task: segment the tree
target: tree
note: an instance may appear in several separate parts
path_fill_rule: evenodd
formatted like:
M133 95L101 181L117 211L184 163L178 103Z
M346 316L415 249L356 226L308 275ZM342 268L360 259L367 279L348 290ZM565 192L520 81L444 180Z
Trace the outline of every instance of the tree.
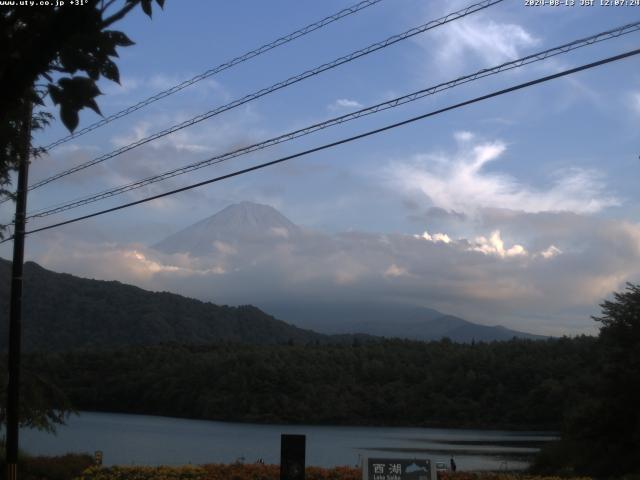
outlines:
M119 71L113 59L117 57L117 48L129 46L134 43L122 32L109 29L139 5L148 16L152 15L152 0L84 0L80 6L69 2L59 2L59 6L23 5L4 6L0 11L0 197L12 196L7 187L11 184L11 173L19 165L42 153L42 149L32 149L30 131L44 127L52 117L43 111L33 113L33 106L44 106L46 96L59 108L59 117L71 132L77 127L79 119L78 112L84 108L89 108L100 114L96 99L101 93L96 84L101 77L119 83ZM22 383L23 392L19 415L21 424L48 429L63 421L67 406L63 398L51 383L34 375L35 383ZM162 9L165 0L155 0ZM0 420L4 420L4 409ZM50 397L55 403L47 402Z
M585 442L585 467L599 475L620 475L630 473L640 473L640 409L640 285L628 284L625 292L615 293L613 301L605 301L602 305L602 316L593 319L601 323L598 346L599 350L600 369L596 387L596 401L593 408L592 425L582 425L576 429L579 435L577 439Z
M23 368L23 378L20 386L21 396L20 426L54 432L56 425L64 424L68 415L75 412L65 393L52 381L31 369ZM6 394L4 388L6 384L6 365L2 365L0 372L0 397L3 401L0 405L0 424L6 424L6 409L4 405Z
M602 316L592 318L601 324L599 335L593 354L597 360L596 372L583 379L577 402L572 403L565 415L565 424L562 434L562 440L549 451L543 452L549 464L553 463L555 468L570 468L579 473L602 477L610 477L640 473L640 408L640 309L640 285L627 284L626 291L614 294L614 299L601 304ZM575 372L578 377L582 372Z
M95 83L102 77L119 83L119 71L113 59L117 57L117 48L133 45L132 41L122 32L109 29L112 25L123 18L139 4L148 17L152 15L152 0L126 0L122 3L115 0L90 0L82 5L65 4L57 7L31 6L0 7L0 197L11 195L7 188L11 181L10 174L17 166L23 147L20 140L27 119L24 106L27 101L36 106L43 106L46 95L59 109L59 116L65 126L72 132L78 125L78 112L84 108L89 108L100 114L96 99L101 93ZM34 128L42 127L48 119L41 111L34 116ZM161 8L165 0L155 0Z

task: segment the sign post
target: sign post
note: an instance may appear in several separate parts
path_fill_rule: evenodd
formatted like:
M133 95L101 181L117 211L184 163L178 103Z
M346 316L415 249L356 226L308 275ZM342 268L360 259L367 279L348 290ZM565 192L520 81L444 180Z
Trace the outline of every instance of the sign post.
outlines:
M305 476L306 436L304 435L281 434L281 453L280 480L304 480Z

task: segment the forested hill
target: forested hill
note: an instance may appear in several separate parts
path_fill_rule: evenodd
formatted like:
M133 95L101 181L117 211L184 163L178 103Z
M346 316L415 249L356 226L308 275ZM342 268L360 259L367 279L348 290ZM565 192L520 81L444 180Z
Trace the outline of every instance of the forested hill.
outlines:
M80 348L103 348L132 345L148 345L172 342L191 344L226 342L259 344L352 342L354 337L344 336L332 337L296 327L278 320L253 306L228 307L207 303L166 292L152 292L118 282L92 280L49 271L32 262L27 262L24 269L25 279L23 306L23 348L28 351L40 350L57 351ZM11 263L0 258L0 309L5 319L8 312ZM8 322L4 321L0 323L0 350L6 350Z
M487 427L559 429L564 410L572 408L591 386L597 361L594 355L595 337L541 341L515 340L504 342L461 344L444 341L430 343L392 340L360 345L235 345L130 347L109 352L79 352L29 355L24 358L25 372L34 371L60 388L76 408L84 410L162 415L217 420L278 423L297 423Z

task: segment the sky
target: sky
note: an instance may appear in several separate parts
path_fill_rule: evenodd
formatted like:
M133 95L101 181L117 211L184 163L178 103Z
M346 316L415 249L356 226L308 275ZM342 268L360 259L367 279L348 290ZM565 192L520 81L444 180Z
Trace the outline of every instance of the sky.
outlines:
M219 303L268 303L268 298L293 298L302 305L315 299L356 298L366 303L384 296L395 302L431 307L475 322L552 335L596 333L599 304L630 282L640 282L640 150L638 128L640 117L640 58L634 57L435 116L412 124L259 171L110 214L28 236L25 257L53 270L106 280L118 280L154 290L168 290ZM526 6L524 0L507 0L468 17L444 25L276 92L29 193L28 210L32 211L143 178L536 52L639 20L640 7L594 5ZM138 10L116 25L137 44L120 50L121 85L101 81L100 109L106 116L356 2L291 0L217 2L168 0L163 11L156 8L151 20ZM29 179L34 182L302 72L471 4L463 1L384 0L375 5L249 61L211 77L135 113L56 148L32 163ZM29 222L35 228L189 184L374 129L526 81L637 48L640 32L631 34L451 89L424 99L78 209ZM211 258L163 256L151 248L158 241L241 200L273 206L293 222L328 239L308 245L303 256L279 248L262 261L212 270ZM35 136L41 146L66 135L64 127L57 122ZM93 111L81 112L81 127L100 119ZM0 206L1 219L11 220L11 204ZM0 245L1 257L11 257L11 243Z

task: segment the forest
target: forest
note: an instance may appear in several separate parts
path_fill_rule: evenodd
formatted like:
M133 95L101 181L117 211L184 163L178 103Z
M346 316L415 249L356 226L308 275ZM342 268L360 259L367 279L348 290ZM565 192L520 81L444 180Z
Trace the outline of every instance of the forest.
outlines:
M53 426L62 419L59 415L72 409L161 415L216 420L281 423L430 426L559 430L562 439L544 448L533 466L538 472L593 475L601 478L640 472L637 460L640 455L640 328L640 286L629 284L626 290L601 303L602 315L593 319L601 325L599 335L541 340L514 339L506 342L458 344L447 339L431 342L386 339L364 343L354 336L349 344L323 344L317 340L261 345L227 342L203 345L172 343L150 346L131 346L100 350L89 349L61 352L31 352L24 357L22 377L23 425Z
M595 341L592 336L541 341L517 340L506 342L458 344L446 340L428 343L394 340L362 345L356 340L350 345L250 345L230 344L202 346L170 345L125 348L108 351L85 351L31 354L25 358L25 377L32 371L59 387L76 409L86 410L152 414L205 419L253 422L490 427L559 429L564 408L573 401L580 385L588 385L594 366L592 351Z
M325 335L291 325L275 318L254 306L227 306L204 302L168 292L152 292L115 281L98 281L49 271L32 262L26 262L24 268L25 279L22 346L24 351L63 351L81 348L96 350L138 345L154 345L162 343L204 344L222 342L258 344L277 344L290 342L349 343L356 337L361 341L376 341L364 335ZM0 259L0 315L9 313L10 262ZM0 351L5 351L8 344L8 322L0 322Z

